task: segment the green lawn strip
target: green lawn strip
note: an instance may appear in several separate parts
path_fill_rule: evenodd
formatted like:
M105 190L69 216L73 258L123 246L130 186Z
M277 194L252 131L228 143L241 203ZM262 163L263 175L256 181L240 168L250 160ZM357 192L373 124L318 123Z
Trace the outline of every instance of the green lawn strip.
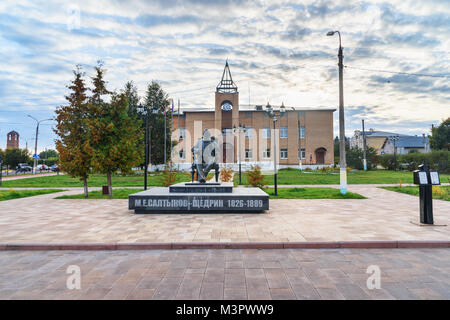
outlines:
M120 189L113 189L113 199L128 199L128 195L141 191L143 191L143 188L136 189L134 188L124 188ZM102 191L91 191L89 192L89 196L87 199L110 199L108 195L104 195L103 196ZM80 193L82 194L70 195L64 195L56 197L55 199L85 199L84 194Z
M366 199L366 197L356 193L348 192L344 195L341 194L339 189L329 188L318 188L313 187L311 188L278 188L278 196L274 196L274 188L267 188L263 190L268 193L271 199Z
M41 190L0 190L0 201L3 201L15 199L40 195L53 193L60 192L64 191L65 190L53 189L43 189Z
M9 181L3 181L2 187L83 187L83 185L79 178L73 178L68 175L55 175L53 176L48 176L13 180ZM132 175L126 176L114 175L112 178L112 185L115 187L134 187L132 186L140 187L144 185L144 175ZM88 187L100 187L107 184L107 180L105 175L94 174L89 177L88 182ZM162 186L162 178L161 173L152 173L148 175L148 186ZM182 172L176 173L176 179L175 183L186 181L190 181L190 173Z
M440 187L438 188L434 187L433 190L433 198L435 199L439 199L443 200L450 201L450 186L438 186ZM388 190L407 194L417 196L419 196L419 187L414 186L398 187L381 187L380 188ZM439 189L442 192L438 192Z
M373 170L372 170L368 171L352 171L348 173L347 178L349 184L397 184L402 183L404 184L413 183L413 173L406 171ZM316 185L325 184L339 184L340 180L339 171L322 173L323 172L310 172L304 171L302 172L296 169L282 169L278 171L278 184L283 185L305 185L312 184ZM273 174L265 175L265 185L274 185ZM441 180L443 182L447 182L450 178L450 174L440 174ZM242 184L248 184L245 173L242 173ZM238 174L235 174L234 181L238 183Z

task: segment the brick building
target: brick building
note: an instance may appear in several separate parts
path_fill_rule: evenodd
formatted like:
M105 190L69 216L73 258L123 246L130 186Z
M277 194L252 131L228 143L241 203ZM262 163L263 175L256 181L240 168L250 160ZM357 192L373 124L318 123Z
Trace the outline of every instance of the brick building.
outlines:
M14 149L19 148L19 135L16 131L12 131L8 133L7 134L7 149Z
M270 168L273 163L273 157L275 153L279 167L298 167L300 154L302 158L302 164L307 166L330 165L334 164L333 141L333 114L335 108L320 107L314 108L282 106L286 110L282 116L278 116L275 132L273 128L273 120L265 113L266 106L258 105L240 108L238 88L233 81L228 63L226 63L221 80L216 89L214 110L202 109L198 110L186 109L179 113L174 113L173 120L173 140L177 142L172 158L176 164L190 165L192 158L191 148L202 135L203 129L209 129L218 142L220 151L219 159L224 163L229 164L237 163L240 157L242 164L258 164ZM274 154L274 136L276 140L276 151ZM277 111L281 106L274 106Z

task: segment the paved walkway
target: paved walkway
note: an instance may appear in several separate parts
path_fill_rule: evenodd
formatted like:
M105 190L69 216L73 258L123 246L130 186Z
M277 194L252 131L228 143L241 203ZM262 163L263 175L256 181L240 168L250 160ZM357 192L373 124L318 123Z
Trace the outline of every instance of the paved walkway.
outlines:
M254 242L350 241L391 240L450 240L450 202L439 200L433 201L435 222L448 225L420 227L409 222L419 218L419 197L389 191L370 186L349 185L349 191L360 193L369 198L362 200L318 200L284 199L270 200L270 211L260 214L171 214L137 215L128 209L128 200L60 200L52 199L60 194L51 194L0 202L0 243L83 243L87 242L106 243L155 242ZM79 193L78 189L67 192L67 194Z
M409 299L450 299L450 249L331 249L313 250L287 249L283 250L214 250L150 251L83 251L40 251L0 252L0 299L218 299ZM67 268L71 265L79 266L81 273L81 289L67 290ZM366 271L371 264L380 267L380 289L368 289L367 280L370 275Z

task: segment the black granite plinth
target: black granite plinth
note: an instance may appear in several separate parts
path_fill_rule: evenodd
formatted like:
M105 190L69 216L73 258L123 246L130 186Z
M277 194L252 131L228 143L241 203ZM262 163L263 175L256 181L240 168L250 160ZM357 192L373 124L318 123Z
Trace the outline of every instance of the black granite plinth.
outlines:
M192 183L185 183L181 183L175 184L169 187L169 192L172 193L232 193L233 189L233 183L229 182L219 183L200 183L196 182Z
M151 189L133 194L129 195L129 210L135 210L135 213L151 213L155 214L162 213L255 213L262 212L269 209L269 198L268 194L258 188L234 188L231 193L194 193L190 192L184 193L174 192L169 192L169 188L160 187L156 187Z

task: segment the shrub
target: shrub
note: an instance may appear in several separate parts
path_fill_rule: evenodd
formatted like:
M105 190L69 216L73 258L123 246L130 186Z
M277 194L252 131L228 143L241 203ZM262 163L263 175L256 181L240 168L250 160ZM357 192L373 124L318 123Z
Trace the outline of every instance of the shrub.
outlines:
M397 155L397 168L404 169L410 171L416 170L420 164L424 163L429 166L433 170L435 170L441 173L450 173L450 152L441 150L442 151L433 151L429 153L422 153L418 152L410 153L402 155ZM386 169L393 170L394 168L394 154L386 154L381 156L380 164Z
M392 154L385 154L380 157L380 165L384 167L385 169L390 170L394 170L394 155Z
M173 184L176 180L176 172L177 171L173 170L173 167L171 163L170 163L164 167L164 170L161 175L161 184L166 187L167 187Z
M220 181L225 182L230 182L233 176L233 169L230 167L225 167L220 170Z
M265 184L264 177L261 171L261 167L257 165L255 166L251 166L250 171L249 169L246 173L249 184L254 187L263 188Z
M346 158L348 166L355 169L362 170L364 169L363 160L363 150L357 147L351 147L346 153ZM376 153L376 150L370 147L368 147L366 151L366 155L367 167L368 170L375 168L379 162L379 157Z

